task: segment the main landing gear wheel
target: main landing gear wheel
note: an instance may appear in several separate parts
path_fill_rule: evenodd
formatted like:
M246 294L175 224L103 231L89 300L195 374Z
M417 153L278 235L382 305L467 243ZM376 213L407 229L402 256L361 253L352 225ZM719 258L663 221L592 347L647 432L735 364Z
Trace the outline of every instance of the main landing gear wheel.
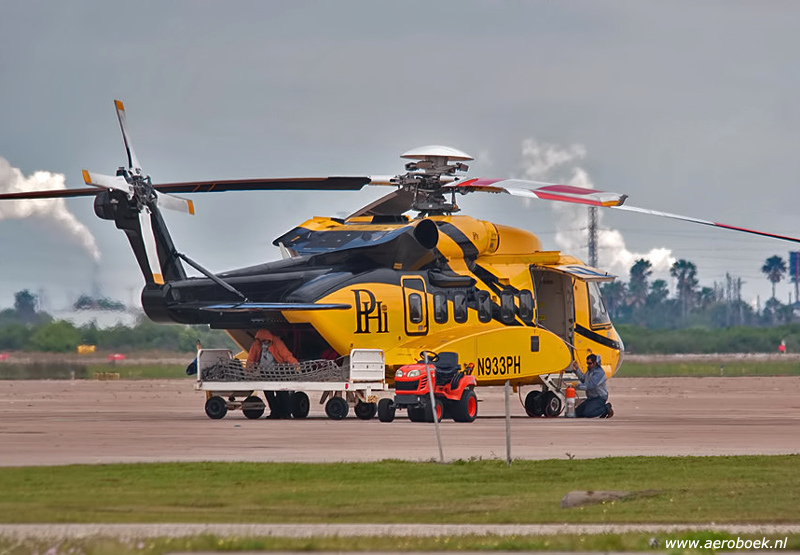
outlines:
M544 408L542 392L535 389L527 394L524 405L526 412L530 417L538 417L544 415Z
M307 394L303 392L295 392L291 395L290 402L290 409L291 413L294 418L305 418L308 416L310 409L310 402Z
M227 405L225 400L219 396L212 396L205 402L205 411L208 417L212 419L222 419L227 413Z
M367 402L359 402L355 406L355 413L358 418L362 420L370 420L376 415L377 411L377 406L375 403Z
M451 409L454 421L459 422L472 422L476 419L478 406L477 401L477 397L474 391L469 388L462 393L461 399L451 404Z
M563 404L559 396L551 391L549 391L542 394L543 404L543 415L550 418L559 416L563 408Z
M327 402L325 406L325 411L328 417L334 420L339 420L343 419L347 416L349 409L347 401L341 397L332 397Z
M393 400L386 398L379 400L377 407L377 411L378 417L381 422L391 422L395 419L396 409Z
M242 402L242 411L246 418L251 419L258 419L264 414L266 406L263 400L256 396L249 396Z

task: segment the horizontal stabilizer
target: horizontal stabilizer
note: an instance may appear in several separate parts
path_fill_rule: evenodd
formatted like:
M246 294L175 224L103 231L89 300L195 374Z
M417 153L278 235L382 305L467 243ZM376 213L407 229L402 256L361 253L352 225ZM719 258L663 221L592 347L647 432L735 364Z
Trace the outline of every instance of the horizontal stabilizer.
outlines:
M204 307L201 310L232 313L243 312L264 312L287 311L339 310L344 310L351 309L353 305L330 303L325 304L305 303L260 303L246 302L244 303L236 303L220 304Z

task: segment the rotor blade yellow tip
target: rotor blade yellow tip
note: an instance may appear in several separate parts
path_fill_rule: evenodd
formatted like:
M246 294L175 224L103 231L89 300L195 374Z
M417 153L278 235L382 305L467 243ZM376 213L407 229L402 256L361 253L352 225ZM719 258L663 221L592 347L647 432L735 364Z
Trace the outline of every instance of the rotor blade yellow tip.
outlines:
M82 171L84 182L87 184L91 184L91 180L89 172L87 170L83 169Z
M118 110L123 111L124 111L124 106L121 100L115 100L115 105Z
M188 206L190 216L195 214L193 202L194 201L188 200Z

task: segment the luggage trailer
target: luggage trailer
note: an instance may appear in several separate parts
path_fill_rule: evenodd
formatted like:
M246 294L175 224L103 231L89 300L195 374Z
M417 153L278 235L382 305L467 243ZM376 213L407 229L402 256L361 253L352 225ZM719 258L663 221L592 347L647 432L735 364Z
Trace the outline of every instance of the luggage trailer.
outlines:
M210 419L223 419L229 410L241 410L247 419L259 419L266 410L266 402L258 395L259 391L290 392L290 413L295 418L305 418L310 412L310 402L307 392L317 392L321 394L319 404L324 404L326 415L333 420L345 419L351 404L357 417L364 420L372 419L377 413L377 392L386 391L389 387L386 381L384 352L379 349L353 349L341 365L329 360L302 361L297 364L273 364L269 368L247 367L227 349L200 349L197 354L197 378L195 389L206 393L205 412Z

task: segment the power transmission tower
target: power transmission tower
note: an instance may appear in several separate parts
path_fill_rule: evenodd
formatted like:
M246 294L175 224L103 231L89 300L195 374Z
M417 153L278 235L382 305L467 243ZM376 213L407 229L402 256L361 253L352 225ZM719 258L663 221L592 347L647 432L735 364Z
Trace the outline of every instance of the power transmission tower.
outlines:
M598 267L597 246L597 207L589 206L588 249L589 265L593 267Z

